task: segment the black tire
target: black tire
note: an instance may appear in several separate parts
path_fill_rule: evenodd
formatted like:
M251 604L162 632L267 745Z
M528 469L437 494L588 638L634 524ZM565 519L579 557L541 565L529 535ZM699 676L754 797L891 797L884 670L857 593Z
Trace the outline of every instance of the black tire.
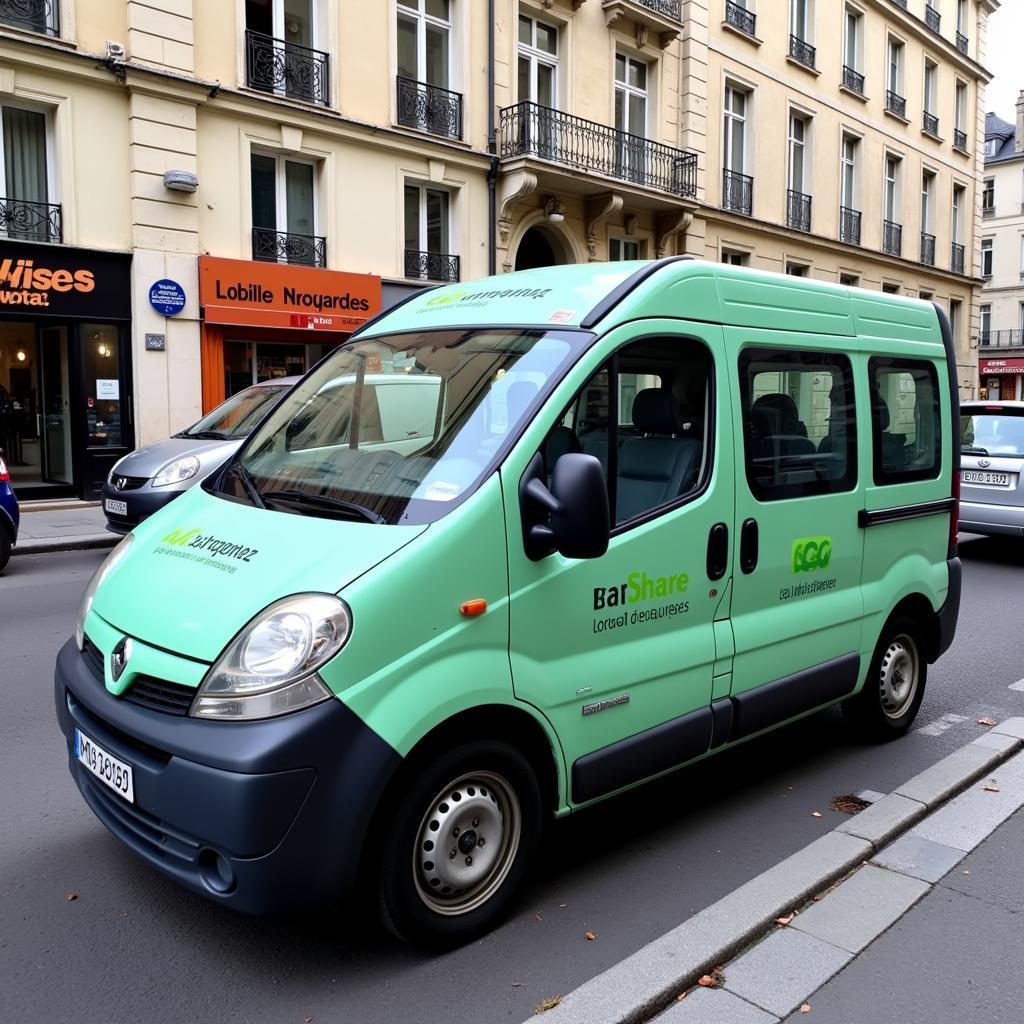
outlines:
M11 553L11 542L9 537L0 523L0 574L4 571L8 563Z
M871 660L864 686L860 692L843 704L843 710L849 720L867 739L885 741L904 735L914 721L924 696L927 677L927 660L921 623L907 616L899 616L889 620L883 628Z
M539 840L543 821L543 803L536 775L523 753L501 741L478 741L465 744L428 761L421 760L404 771L397 786L407 786L385 810L377 832L381 855L378 878L381 920L392 933L412 945L433 949L453 948L488 932L502 919L529 868ZM456 882L468 882L461 890Z

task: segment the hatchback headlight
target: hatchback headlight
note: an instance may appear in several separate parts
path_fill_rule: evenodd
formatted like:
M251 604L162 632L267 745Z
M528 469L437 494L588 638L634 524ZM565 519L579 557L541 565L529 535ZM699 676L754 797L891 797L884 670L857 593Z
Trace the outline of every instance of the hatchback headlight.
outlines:
M134 534L128 534L119 542L92 576L80 601L76 623L75 638L79 651L83 651L84 641L84 628L85 622L93 603L95 595L99 587L115 566L124 556L134 539Z
M156 475L153 479L152 486L157 487L180 483L193 477L199 472L200 464L198 458L191 456L185 456L165 465Z
M193 717L224 720L249 720L273 717L303 708L329 698L331 693L317 673L346 643L351 631L351 616L347 605L335 596L324 594L306 594L285 598L272 604L249 623L228 646L203 680L190 712Z

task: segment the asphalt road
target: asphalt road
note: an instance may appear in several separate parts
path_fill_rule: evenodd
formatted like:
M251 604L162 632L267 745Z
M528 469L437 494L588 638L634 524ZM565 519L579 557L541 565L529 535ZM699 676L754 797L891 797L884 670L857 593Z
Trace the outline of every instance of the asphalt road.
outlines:
M52 666L57 649L71 631L78 598L101 551L17 557L0 581L0 997L3 1020L98 1022L315 1022L469 1024L524 1020L542 999L566 992L830 829L841 817L828 806L834 796L867 789L888 791L981 731L976 719L1024 714L1024 693L1007 689L1024 674L1024 640L1018 601L1024 574L1024 545L973 539L961 544L966 568L958 640L932 671L916 730L899 742L872 748L854 740L837 711L829 711L554 826L518 910L505 926L481 941L442 957L427 957L394 942L358 907L344 914L266 920L241 917L193 896L148 868L108 834L80 799L67 771L65 747L53 715Z

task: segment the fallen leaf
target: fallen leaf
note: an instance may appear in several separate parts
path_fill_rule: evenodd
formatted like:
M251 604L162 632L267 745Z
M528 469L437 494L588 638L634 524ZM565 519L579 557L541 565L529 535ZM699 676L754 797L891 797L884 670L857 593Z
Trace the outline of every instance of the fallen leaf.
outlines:
M313 1020L314 1019L312 1015L308 1015L303 1018L304 1024L312 1024Z
M709 988L720 988L725 982L725 978L721 967L716 967L708 974L704 975L698 979L698 985Z
M679 1002L683 1001L687 997L687 992L684 991L676 997L676 1001Z
M994 784L990 784L983 787L983 791L988 792L996 793L1001 792L1000 787Z
M977 724L983 726L989 727L993 727L997 725L997 721L989 717L982 717L977 720Z
M78 899L77 893L73 892L69 892L66 897L68 902L74 901Z
M823 817L822 812L819 811L815 811L811 813L813 817L819 818Z
M703 987L715 987L715 980L709 975L703 975L698 980L698 984Z
M537 1015L555 1008L560 1004L562 998L560 995L543 999L533 1010L533 1015Z
M587 941L592 941L596 940L596 934L590 931L587 931L584 936Z
M965 869L965 870L962 871L962 874L967 875L971 874L970 873L970 871Z
M785 926L789 925L796 915L793 911L787 915L775 919L775 923L781 926Z
M869 802L858 797L852 794L844 794L834 798L831 803L831 809L841 813L852 815L856 814L870 806Z
M798 1011L803 1014L809 1013L811 1011L811 1007L809 1003L802 1003Z

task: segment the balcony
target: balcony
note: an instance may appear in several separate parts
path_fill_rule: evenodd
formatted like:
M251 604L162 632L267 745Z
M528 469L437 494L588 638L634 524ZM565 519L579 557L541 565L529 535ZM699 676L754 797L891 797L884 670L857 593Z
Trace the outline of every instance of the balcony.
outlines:
M956 32L956 46L959 51L965 55L969 55L969 39L966 35L959 31Z
M732 0L726 0L725 11L727 24L742 33L754 38L756 37L756 15Z
M928 266L935 266L935 246L936 240L934 235L925 232L921 232L920 241L920 264Z
M863 74L848 66L844 65L842 73L842 83L845 88L863 96L864 92L865 78Z
M722 196L722 209L748 216L752 215L752 200L753 180L751 176L738 172L726 169L723 173Z
M901 256L902 252L902 225L887 220L883 220L883 234L882 245L883 251L887 254L895 256Z
M399 124L435 135L456 139L462 139L463 99L462 94L440 87L397 76L397 119Z
M257 261L282 263L320 268L326 267L326 241L325 237L280 231L275 229L260 227L253 227L252 234L253 259Z
M623 19L631 21L638 28L638 39L643 40L652 32L663 50L681 33L681 0L602 0L602 8L605 15L606 23L609 27Z
M0 24L11 26L18 29L54 36L59 36L59 18L60 0L0 0Z
M1024 347L1024 330L1016 329L1006 329L980 333L979 342L981 346L986 347L1017 348Z
M938 34L941 30L941 16L938 10L931 6L928 0L926 0L925 9L925 22L928 28Z
M967 134L965 131L955 128L953 144L956 149L966 152L967 150Z
M939 120L938 116L931 113L926 110L922 114L922 128L923 132L938 139L939 124Z
M54 204L21 200L14 198L0 198L0 237L11 239L49 243L60 243L62 239L62 208L60 204Z
M523 102L500 110L500 157L507 160L519 157L533 157L580 171L601 175L678 196L696 198L697 162L696 154L678 149L598 123L531 102Z
M792 229L804 232L810 232L811 226L812 197L801 192L792 190L787 190L787 226Z
M248 87L324 106L330 103L329 57L326 53L288 42L246 29L246 82Z
M460 259L458 255L406 249L404 253L404 276L408 278L447 283L456 283L460 281Z
M860 245L861 229L861 212L845 206L840 206L840 241L853 245Z
M789 44L789 55L793 60L810 69L815 71L816 48L802 39L791 33Z
M906 99L891 90L887 90L886 95L886 110L900 118L906 121Z
M952 243L951 248L951 259L950 268L954 273L963 274L965 265L965 249L964 245L956 243Z

